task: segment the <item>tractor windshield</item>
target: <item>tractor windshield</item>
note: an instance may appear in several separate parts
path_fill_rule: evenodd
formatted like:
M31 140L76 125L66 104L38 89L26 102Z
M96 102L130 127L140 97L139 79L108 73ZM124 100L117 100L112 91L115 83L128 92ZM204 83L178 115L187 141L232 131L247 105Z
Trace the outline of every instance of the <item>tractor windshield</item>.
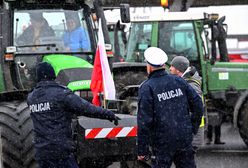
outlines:
M77 11L63 10L16 10L14 14L14 25L13 29L14 33L14 45L16 45L19 52L31 53L38 52L43 52L47 53L52 52L90 52L91 48L88 31L82 10Z
M196 44L195 35L192 22L160 22L158 30L159 30L158 35L158 46L166 52L169 56L169 60L173 60L171 59L176 55L181 55L187 57L190 61L194 61L197 60L197 49Z
M188 22L182 21L184 22L177 22L167 21L165 22L143 22L133 23L131 29L130 37L128 46L127 51L126 61L144 62L144 50L151 46L157 46L162 49L166 52L169 58L169 63L173 58L173 57L177 55L181 55L187 57L191 61L195 61L198 59L196 42L194 30L193 26L193 22L189 21Z
M125 61L130 62L144 62L144 53L145 49L151 46L152 32L152 23L150 22L143 22L145 23L140 22L138 23L132 23L131 28L131 30L128 42L127 50L127 54L125 60Z

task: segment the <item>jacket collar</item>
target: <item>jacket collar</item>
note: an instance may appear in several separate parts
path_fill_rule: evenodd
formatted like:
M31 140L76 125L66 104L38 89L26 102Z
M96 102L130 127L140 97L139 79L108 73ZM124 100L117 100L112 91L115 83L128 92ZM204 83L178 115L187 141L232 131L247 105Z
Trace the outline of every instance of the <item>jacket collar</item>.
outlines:
M183 77L184 79L188 79L191 78L200 82L201 82L202 79L200 75L199 77L199 73L197 71L193 74L190 74L189 72L184 75Z
M148 78L152 78L166 75L169 74L164 70L166 69L157 69L159 70L155 70L148 75Z
M58 83L52 80L43 80L39 82L38 82L36 86L37 87L51 86L59 85L58 84Z

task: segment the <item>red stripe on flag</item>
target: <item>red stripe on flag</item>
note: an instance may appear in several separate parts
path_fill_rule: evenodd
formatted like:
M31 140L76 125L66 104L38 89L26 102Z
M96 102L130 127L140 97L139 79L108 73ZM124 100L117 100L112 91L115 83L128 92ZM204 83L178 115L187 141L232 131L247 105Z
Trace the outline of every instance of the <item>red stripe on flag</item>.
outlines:
M135 127L128 133L127 137L130 137L137 136L137 127Z
M100 106L101 104L100 99L98 95L99 92L100 94L103 90L103 85L102 70L100 58L100 54L99 47L97 47L97 49L94 62L94 66L92 74L90 87L93 94L93 98L92 103L97 106Z
M97 135L102 129L103 128L95 128L93 129L89 132L87 136L85 136L85 139L94 139Z
M105 137L108 138L112 138L116 137L116 135L123 129L119 127L115 127L117 128L113 128L110 132L111 133L107 133L109 134Z

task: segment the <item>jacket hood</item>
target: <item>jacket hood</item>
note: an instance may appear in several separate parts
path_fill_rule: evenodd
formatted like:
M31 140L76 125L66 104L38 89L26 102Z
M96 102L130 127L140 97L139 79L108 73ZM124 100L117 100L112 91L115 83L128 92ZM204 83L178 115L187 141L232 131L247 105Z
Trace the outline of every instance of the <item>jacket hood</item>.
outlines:
M194 66L191 66L189 72L188 72L182 77L187 78L192 78L198 81L201 81L202 79L202 78L199 74Z

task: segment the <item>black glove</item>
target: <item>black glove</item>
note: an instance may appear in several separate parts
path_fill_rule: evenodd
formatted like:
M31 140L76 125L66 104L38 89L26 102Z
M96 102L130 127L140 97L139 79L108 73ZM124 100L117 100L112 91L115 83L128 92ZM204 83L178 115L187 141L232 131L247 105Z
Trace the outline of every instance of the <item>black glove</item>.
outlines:
M117 116L115 114L114 118L110 119L110 122L115 122L113 123L117 126L119 121L117 120L122 120Z
M114 124L117 126L119 121L117 121L122 119L117 116L115 116Z

